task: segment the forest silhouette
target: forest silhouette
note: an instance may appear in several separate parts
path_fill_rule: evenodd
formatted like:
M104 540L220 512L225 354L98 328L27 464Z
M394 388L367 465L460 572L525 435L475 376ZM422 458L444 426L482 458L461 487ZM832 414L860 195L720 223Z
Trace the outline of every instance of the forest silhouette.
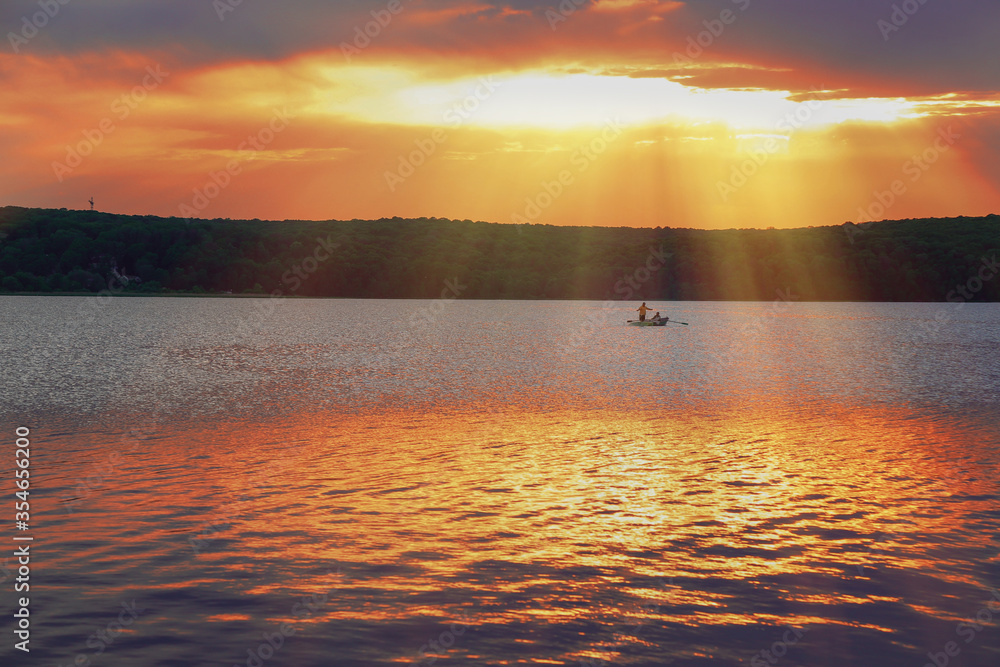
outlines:
M1000 301L996 262L1000 249L1000 216L921 219L790 229L699 230L695 229L514 225L430 218L330 221L193 220L108 214L95 211L37 209L0 207L0 293L93 293L108 290L123 294L269 294L285 296L376 298L438 298L444 293L482 299L796 300L811 301Z

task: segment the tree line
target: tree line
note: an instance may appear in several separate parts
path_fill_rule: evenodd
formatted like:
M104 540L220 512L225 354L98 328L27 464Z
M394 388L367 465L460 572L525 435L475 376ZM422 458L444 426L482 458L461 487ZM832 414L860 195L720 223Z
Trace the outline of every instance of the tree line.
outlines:
M444 290L460 290L461 298L510 299L755 300L790 299L824 301L1000 301L1000 280L996 260L1000 246L1000 216L918 219L791 229L698 230L694 229L513 225L431 218L330 221L193 220L108 214L101 212L0 207L0 291L7 293L92 293L110 289L128 294L190 293L273 294L287 296L378 298L438 298Z

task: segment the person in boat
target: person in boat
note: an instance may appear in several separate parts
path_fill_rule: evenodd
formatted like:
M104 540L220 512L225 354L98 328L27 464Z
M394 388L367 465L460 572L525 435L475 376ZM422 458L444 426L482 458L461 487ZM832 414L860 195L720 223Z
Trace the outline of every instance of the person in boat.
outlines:
M644 301L641 306L637 310L639 313L639 321L641 322L645 321L645 317L647 312L652 309L647 307Z
M655 322L659 322L661 319L660 313L657 311L651 319L651 321Z

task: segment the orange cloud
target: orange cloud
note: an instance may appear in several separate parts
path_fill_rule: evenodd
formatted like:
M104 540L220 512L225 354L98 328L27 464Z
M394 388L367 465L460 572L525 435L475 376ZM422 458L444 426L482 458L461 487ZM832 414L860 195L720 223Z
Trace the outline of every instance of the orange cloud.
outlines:
M588 10L594 12L619 12L640 9L647 11L653 14L662 14L682 9L685 3L668 0L663 1L659 0L598 0L587 6Z
M205 217L304 219L434 216L510 222L519 218L554 224L707 227L803 226L854 221L899 180L905 187L883 214L894 218L986 214L1000 209L993 138L1000 121L996 95L965 93L911 100L857 100L836 91L813 93L762 86L756 91L688 85L625 62L604 69L581 67L570 77L566 65L497 71L498 92L481 98L475 92L482 71L459 61L445 67L434 57L403 68L374 58L348 66L336 50L277 62L235 62L200 68L182 67L168 58L136 53L92 54L84 59L0 56L0 80L19 94L0 99L0 143L7 158L0 166L0 201L23 206L80 207L92 194L103 210L177 216L201 195L207 203L198 213ZM940 149L939 131L962 119L960 139ZM282 109L290 119L279 132L270 123ZM609 131L606 120L620 110L621 130ZM73 151L82 159L65 174L53 164L69 164ZM666 114L644 107L658 94ZM735 77L736 67L726 66L725 77ZM912 160L924 155L926 169ZM246 147L253 137L261 148Z

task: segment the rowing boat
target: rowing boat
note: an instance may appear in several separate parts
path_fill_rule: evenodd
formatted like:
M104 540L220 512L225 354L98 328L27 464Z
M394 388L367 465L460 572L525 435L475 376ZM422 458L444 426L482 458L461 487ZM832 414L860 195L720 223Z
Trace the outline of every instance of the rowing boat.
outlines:
M629 324L633 326L665 326L668 320L651 321L653 320L647 320L645 321L628 321Z

